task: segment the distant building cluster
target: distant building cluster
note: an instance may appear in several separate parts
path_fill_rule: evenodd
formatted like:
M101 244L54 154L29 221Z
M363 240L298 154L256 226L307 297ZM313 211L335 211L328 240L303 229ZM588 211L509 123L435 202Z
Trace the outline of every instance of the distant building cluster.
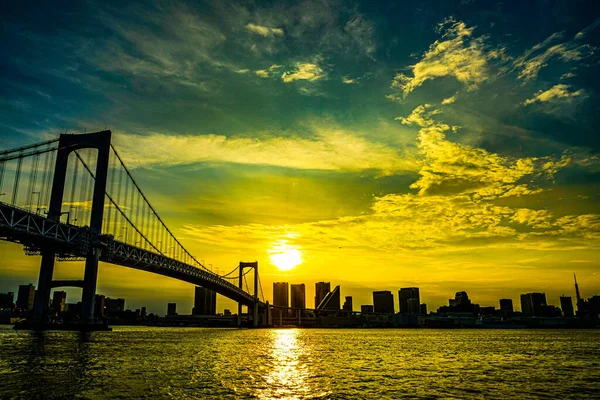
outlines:
M549 325L575 326L575 320L597 320L600 313L600 296L594 296L587 300L581 299L576 281L577 309L574 308L572 298L564 295L560 297L560 307L547 304L545 293L533 292L520 295L520 312L515 311L512 299L506 298L499 299L499 307L491 306L481 306L470 299L466 291L456 292L454 298L449 299L448 304L440 307L434 312L428 313L427 305L421 302L419 287L400 288L398 292L398 307L396 312L393 293L388 290L372 291L373 304L363 304L355 312L352 296L345 296L343 305L341 305L341 292L339 284L331 290L331 282L316 282L315 287L314 309L306 309L306 297L305 284L290 284L286 282L273 282L273 300L272 323L276 325L320 325L325 324L341 326L371 325L380 326L421 326L444 327L483 326L498 324L510 324L515 327Z
M581 297L575 276L576 307L571 296L560 295L560 307L548 304L545 293L539 292L522 293L519 298L520 312L516 311L512 299L508 298L499 299L499 306L481 306L470 299L466 291L456 292L446 305L440 307L434 312L428 312L427 305L421 302L421 293L419 287L407 287L398 289L398 309L395 308L394 293L388 290L372 291L372 304L355 305L352 296L345 296L342 304L341 289L339 285L332 288L331 282L316 282L315 287L314 308L308 308L306 300L306 285L302 283L273 282L273 303L270 307L269 325L322 326L382 326L467 327L508 325L512 327L548 326L583 327L598 325L600 310L600 296L593 296L586 300ZM126 309L124 298L111 298L97 293L95 297L94 318L116 324L158 324L204 326L233 326L234 320L242 317L233 315L229 309L222 314L217 314L216 303L216 292L198 285L194 291L194 304L190 315L179 315L176 302L168 302L165 317L146 313L146 306L135 310ZM37 288L32 283L19 286L16 292L0 293L0 323L11 323L27 318L32 314ZM81 302L67 303L67 291L55 290L48 305L50 319L57 323L79 322L82 309Z

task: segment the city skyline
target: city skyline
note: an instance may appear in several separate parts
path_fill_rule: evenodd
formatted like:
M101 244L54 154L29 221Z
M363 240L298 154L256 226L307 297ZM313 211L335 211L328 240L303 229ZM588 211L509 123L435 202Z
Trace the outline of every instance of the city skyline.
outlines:
M543 292L551 299L571 293L570 274L577 272L585 298L600 293L600 217L598 139L598 18L573 6L556 6L563 19L544 17L532 28L527 22L533 6L512 4L501 12L492 5L473 2L425 7L389 2L372 3L325 1L252 5L209 2L197 5L152 2L147 6L87 2L64 10L42 4L34 10L16 3L6 15L2 53L7 63L2 78L0 151L56 137L61 132L81 133L111 128L116 147L170 228L192 253L215 271L228 272L241 261L258 260L264 288L280 281L306 284L306 300L315 299L314 281L334 282L353 297L354 308L368 303L373 291L390 290L396 299L398 288L420 287L422 301L434 309L447 303L448 294L466 291L481 304L495 304L499 298L512 298L516 306L521 293ZM194 299L193 285L139 271L101 263L97 290L112 298L127 298L134 308L145 306L158 312L174 301L179 309L191 309ZM0 292L12 291L23 282L37 283L40 258L25 256L21 246L2 242L0 248ZM82 262L57 263L56 279L75 279L82 267ZM219 296L216 307L234 309L234 303ZM67 299L80 298L81 290L67 288Z

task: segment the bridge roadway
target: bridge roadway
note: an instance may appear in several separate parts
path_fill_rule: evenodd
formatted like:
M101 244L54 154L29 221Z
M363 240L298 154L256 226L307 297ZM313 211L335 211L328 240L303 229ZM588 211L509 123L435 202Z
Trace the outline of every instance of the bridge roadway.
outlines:
M91 246L97 247L101 250L99 260L104 262L155 273L177 279L212 290L226 297L246 306L254 306L256 299L250 294L217 275L210 272L157 253L116 240L110 235L100 235L97 240L93 240L89 229L51 220L41 215L0 202L0 240L8 241L24 245L26 253L31 255L40 254L44 248L51 248L56 252L58 259L71 259L84 258L89 252ZM265 308L264 302L259 302L259 308Z

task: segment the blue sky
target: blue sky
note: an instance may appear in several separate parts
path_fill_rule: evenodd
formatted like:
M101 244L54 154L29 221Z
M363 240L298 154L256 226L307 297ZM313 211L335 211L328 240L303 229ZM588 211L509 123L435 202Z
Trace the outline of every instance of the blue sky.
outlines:
M571 291L571 273L576 271L589 296L600 291L598 236L600 228L600 161L598 153L600 10L594 1L462 1L418 1L174 2L165 1L127 2L3 3L0 52L0 146L7 149L61 133L112 129L115 143L149 197L193 253L227 270L241 259L259 259L266 287L275 279L307 283L309 290L317 279L341 283L343 295L356 295L356 305L369 303L370 290L419 285L426 301L439 305L461 289L483 304L494 304L497 298L540 289L552 296ZM191 304L191 287L133 271L104 265L107 273L100 277L100 290L157 307L176 296L182 304ZM0 250L10 254L12 267L0 268L0 291L12 290L16 280L36 281L36 258L26 258L15 245L2 244ZM281 244L300 250L304 261L291 271L279 271L268 256L281 249ZM136 288L120 285L121 276L134 276L139 283ZM65 266L67 276L79 268Z

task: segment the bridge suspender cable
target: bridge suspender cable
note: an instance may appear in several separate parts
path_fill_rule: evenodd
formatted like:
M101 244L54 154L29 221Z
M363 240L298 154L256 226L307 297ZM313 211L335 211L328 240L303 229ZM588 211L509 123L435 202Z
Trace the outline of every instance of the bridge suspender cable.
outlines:
M112 198L108 193L105 193L111 202L115 207L122 215L126 220L137 232L146 242L160 254L164 256L164 254L153 245L146 237L131 221L125 214ZM93 179L95 179L94 175L87 165L85 163L77 152L75 152L77 157L82 163L88 172L89 172Z
M149 201L143 193L135 180L125 165L115 148L111 143L111 148L118 159L121 165L134 185L138 192L142 197L152 212L160 222L163 227L167 231L170 236L191 259L200 266L206 270L213 273L201 263L190 253L185 248L173 234L152 206Z

